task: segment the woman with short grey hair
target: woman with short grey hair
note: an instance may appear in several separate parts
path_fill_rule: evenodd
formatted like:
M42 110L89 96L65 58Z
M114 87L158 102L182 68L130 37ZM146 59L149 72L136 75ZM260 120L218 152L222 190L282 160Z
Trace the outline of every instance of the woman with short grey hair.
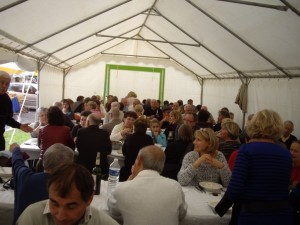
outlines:
M34 138L38 138L39 132L41 127L42 127L48 124L47 113L49 108L41 107L37 110L36 116L37 116L36 122L32 126L34 130L31 133L31 137Z

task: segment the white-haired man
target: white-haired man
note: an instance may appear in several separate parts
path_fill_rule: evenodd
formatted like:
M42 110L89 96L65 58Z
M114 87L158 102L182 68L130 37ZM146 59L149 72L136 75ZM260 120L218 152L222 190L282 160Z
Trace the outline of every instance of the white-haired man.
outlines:
M174 225L179 224L179 220L182 220L186 216L187 207L182 189L179 183L174 180L160 176L164 166L165 158L164 152L158 147L154 145L144 147L140 150L132 170L132 174L129 178L130 181L123 182L119 184L108 200L108 206L110 214L117 219L123 219L124 225L130 225L135 224L144 225L148 225L150 220L150 224L163 225L170 224Z
M6 125L11 126L11 127L20 129L25 132L31 132L34 130L28 125L30 124L22 124L18 122L13 118L12 103L7 91L11 81L11 77L8 73L4 71L0 71L0 103L1 101L0 112L0 151L5 149L5 140L3 135L5 131L5 127Z

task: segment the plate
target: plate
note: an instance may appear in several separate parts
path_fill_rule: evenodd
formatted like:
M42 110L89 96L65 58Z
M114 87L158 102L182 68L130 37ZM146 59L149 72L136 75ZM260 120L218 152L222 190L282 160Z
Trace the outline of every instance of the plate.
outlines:
M223 186L219 184L214 182L204 181L202 182L200 182L199 185L201 187L206 191L211 192L219 191L221 190Z

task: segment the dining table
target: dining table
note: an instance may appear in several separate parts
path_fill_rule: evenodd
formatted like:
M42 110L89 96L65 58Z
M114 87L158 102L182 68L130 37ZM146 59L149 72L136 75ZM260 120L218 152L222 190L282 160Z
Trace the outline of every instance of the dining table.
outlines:
M221 218L214 212L213 207L221 198L224 192L222 192L216 196L209 192L206 192L192 186L182 187L188 207L186 216L181 222L180 220L180 225L197 225L201 224L210 225L226 225L229 223L231 215L231 211L229 211ZM10 225L13 219L14 199L14 191L10 189L4 189L1 184L0 195L0 225ZM107 203L108 198L107 185L107 181L101 180L101 188L100 195L94 195L91 205L109 214Z
M20 147L21 151L26 153L29 157L27 160L34 160L39 159L40 153L40 148L38 146L37 138L30 138L21 144Z

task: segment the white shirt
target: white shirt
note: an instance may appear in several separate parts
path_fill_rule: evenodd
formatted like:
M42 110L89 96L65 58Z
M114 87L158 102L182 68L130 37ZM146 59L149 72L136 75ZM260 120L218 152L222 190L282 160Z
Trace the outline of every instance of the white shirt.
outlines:
M150 170L142 170L133 180L120 183L112 194L108 200L108 207L111 215L116 218L122 217L125 225L147 225L151 224L160 225L168 225L170 224L175 225L179 224L179 220L183 219L186 215L187 207L182 189L179 183L174 180L160 176L158 172Z

